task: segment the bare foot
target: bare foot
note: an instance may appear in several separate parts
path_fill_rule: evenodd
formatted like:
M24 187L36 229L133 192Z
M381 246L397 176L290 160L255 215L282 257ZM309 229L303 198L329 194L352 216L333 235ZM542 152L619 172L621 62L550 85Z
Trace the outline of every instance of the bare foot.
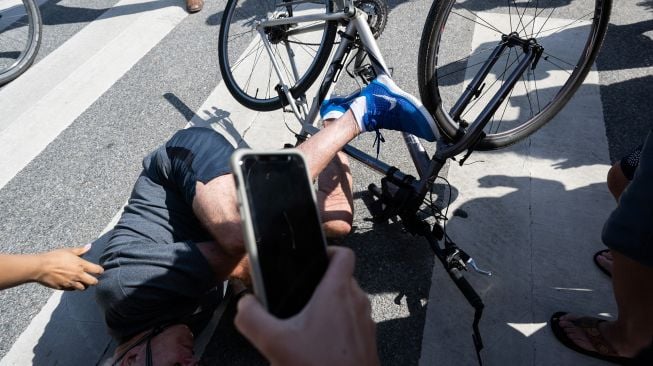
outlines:
M628 358L632 358L636 356L638 349L633 349L620 340L620 335L615 322L609 321L598 322L594 325L587 324L592 321L584 321L587 319L593 319L572 314L568 314L561 317L558 324L565 332L568 338L578 346L588 351L596 352L603 355L610 356L615 356Z

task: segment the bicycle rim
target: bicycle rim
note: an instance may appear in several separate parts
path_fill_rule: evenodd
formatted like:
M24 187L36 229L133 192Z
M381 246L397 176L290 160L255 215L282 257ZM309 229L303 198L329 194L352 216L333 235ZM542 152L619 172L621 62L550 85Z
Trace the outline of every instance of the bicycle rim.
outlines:
M333 9L333 2L329 0L293 1L287 5L287 1L271 0L230 0L225 10L220 33L219 55L221 71L225 84L235 99L248 108L263 111L281 108L282 104L277 88L279 78L271 58L264 45L262 37L256 28L257 23L264 20L314 14L322 14ZM316 21L266 28L263 33L270 44L274 60L284 81L288 85L293 96L298 97L306 91L318 76L330 53L336 33L336 22Z
M434 6L428 19L420 50L420 90L424 103L431 111L445 137L454 140L459 130L474 122L481 115L526 56L523 46L511 44L498 56L490 56L498 45L507 44L506 37L512 34L514 39L532 40L542 47L541 56L522 73L494 112L484 129L486 135L475 148L482 150L496 149L515 143L528 136L546 123L564 106L581 84L589 71L601 45L607 26L611 1L593 0L569 0L565 1L511 0L496 1L482 0L448 0ZM496 61L479 89L461 112L456 113L454 106L477 73L490 58Z
M37 5L31 0L0 0L0 86L14 79L24 72L31 64L34 60L40 44L41 26L40 14Z

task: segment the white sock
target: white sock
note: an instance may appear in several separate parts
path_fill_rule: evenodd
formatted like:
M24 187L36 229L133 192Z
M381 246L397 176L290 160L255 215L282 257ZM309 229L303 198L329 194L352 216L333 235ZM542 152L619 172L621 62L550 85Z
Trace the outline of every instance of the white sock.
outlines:
M367 99L363 96L358 97L351 103L350 108L358 125L361 132L366 132L367 130L364 123L363 118L367 110L366 100Z

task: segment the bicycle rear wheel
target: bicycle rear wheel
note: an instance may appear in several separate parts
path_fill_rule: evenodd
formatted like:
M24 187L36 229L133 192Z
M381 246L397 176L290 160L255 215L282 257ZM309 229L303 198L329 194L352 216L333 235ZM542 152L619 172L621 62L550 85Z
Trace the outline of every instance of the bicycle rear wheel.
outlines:
M226 86L235 99L248 108L260 111L269 111L283 107L282 102L276 89L279 79L271 59L264 46L262 37L255 28L259 21L322 13L333 10L333 0L282 1L278 0L229 0L224 12L219 38L219 59L222 76ZM290 87L290 91L295 98L303 94L312 84L318 76L328 58L333 45L337 26L335 21L315 21L306 23L295 23L267 28L263 32L269 42L276 62L285 83Z
M32 0L0 0L0 85L7 83L20 75L33 63L40 45L42 23L40 13L37 4Z
M422 102L432 113L443 135L450 140L455 140L457 135L484 113L488 113L491 117L484 129L485 136L475 148L479 150L498 149L518 142L533 133L560 111L580 86L590 70L602 43L607 27L612 0L568 0L564 1L512 0L443 0L433 3L422 36L418 66L418 80ZM510 76L525 57L525 44L541 46L542 54L518 78L503 100L497 99L497 108L491 112L485 110L500 89L509 82ZM460 102L466 88L472 84L472 80L489 58L494 62L482 84L472 93L470 102ZM500 54L493 53L496 48L506 45Z

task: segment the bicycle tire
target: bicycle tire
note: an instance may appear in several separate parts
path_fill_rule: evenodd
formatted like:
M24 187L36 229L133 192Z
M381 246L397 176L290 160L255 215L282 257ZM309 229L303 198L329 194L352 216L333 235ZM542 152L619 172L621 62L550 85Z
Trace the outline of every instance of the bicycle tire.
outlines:
M34 0L21 0L25 9L20 9L16 6L10 9L0 9L0 15L5 14L7 19L4 19L5 24L0 23L0 48L0 53L5 54L16 53L20 53L17 57L5 66L4 62L0 64L0 85L3 85L15 79L22 74L31 66L35 59L41 42L42 21L38 5ZM16 32L24 27L27 34L24 45L12 39L13 47L17 42L16 48L1 50L10 45L1 42L5 39L3 36L12 37L11 32ZM14 14L10 13L11 9L17 10Z
M538 108L534 109L535 99L531 100L532 91L527 87L524 74L493 116L492 122L484 129L485 135L475 146L475 150L490 150L502 148L516 143L529 136L548 122L562 109L582 84L596 58L607 30L612 0L571 0L563 7L544 10L544 6L538 10L539 2L508 2L508 16L497 12L507 10L498 3L487 0L480 2L468 1L464 5L477 7L470 10L453 0L435 1L430 10L421 39L418 66L418 82L422 102L432 114L444 138L450 141L455 140L461 128L460 120L454 122L449 108L462 92L470 69L479 66L478 60L483 61L481 54L489 50L472 46L468 56L458 60L459 54L450 58L456 61L449 62L442 46L451 40L453 33L448 32L453 28L456 37L478 37L477 34L497 34L509 24L510 31L522 32L525 39L529 32L538 42L547 44L536 68L527 72L529 83L534 82ZM545 95L551 95L551 100L542 107L537 81L559 78L560 70L568 72L565 82L546 89ZM559 50L566 54L574 51L562 43L563 39L579 46L583 41L577 62L568 62L558 55L547 54L547 46L551 50ZM509 105L516 119L509 122L508 128L499 132L500 127L492 131L500 111L505 114ZM505 81L512 50L504 63L497 61L497 71L492 72L495 82L487 88L491 88L503 77ZM522 80L526 97L517 94L521 99L516 102L510 99ZM489 90L482 90L476 96L479 102ZM555 15L570 16L569 18L557 18L551 17L557 9L562 9ZM535 73L544 63L554 64L543 66L543 76ZM514 112L528 101L530 112L524 109ZM500 19L503 24L493 24L488 20ZM492 49L497 45L497 41L486 43ZM458 70L461 60L465 60L465 68ZM502 63L505 67L503 74L499 74ZM463 49L459 40L455 47ZM481 8L492 12L480 13ZM529 7L535 9L531 16ZM518 61L520 52L515 52ZM582 15L575 19L572 15ZM551 21L546 30L543 28ZM504 122L499 120L498 127ZM542 33L541 40L536 39ZM543 19L542 13L548 17Z
M223 80L228 90L239 103L250 109L261 111L269 111L282 108L284 103L275 89L276 85L271 82L273 78L278 81L277 75L273 74L273 67L267 55L257 32L253 26L257 20L287 16L293 16L293 12L304 11L311 4L322 4L322 1L312 2L295 2L291 5L283 7L285 11L269 14L269 3L275 0L259 0L259 4L250 4L246 2L244 6L255 7L246 11L244 17L242 11L238 13L244 19L234 19L235 15L238 11L239 0L229 0L224 11L219 37L219 64ZM318 34L309 35L318 43L308 44L319 47L312 53L306 42L301 42L296 39L291 39L287 32L297 29L285 29L278 27L267 34L283 65L286 73L285 77L289 77L290 92L295 99L301 96L316 80L327 61L334 43L337 27L337 21L321 21L325 24L320 38ZM280 44L286 45L299 44L301 49L312 58L309 65L298 72L301 76L295 78L283 60L278 48ZM255 71L264 70L268 68L268 77L267 81L263 79L263 91L260 95L261 86L251 90L249 84ZM249 76L246 71L238 80L233 73L239 65L243 64L246 57L251 56L255 55ZM333 0L323 0L326 11L333 11ZM250 30L240 33L235 33L230 37L232 26ZM244 52L240 52L237 47L229 48L236 42L246 46ZM267 58L267 64L257 65L261 56ZM249 13L255 11L265 12L265 17L254 14L250 17ZM250 47L257 47L256 38L261 43L256 50L252 51ZM244 25L233 23L243 20ZM230 51L232 59L238 60L230 63ZM290 62L289 56L285 59ZM264 4L259 7L254 6Z

